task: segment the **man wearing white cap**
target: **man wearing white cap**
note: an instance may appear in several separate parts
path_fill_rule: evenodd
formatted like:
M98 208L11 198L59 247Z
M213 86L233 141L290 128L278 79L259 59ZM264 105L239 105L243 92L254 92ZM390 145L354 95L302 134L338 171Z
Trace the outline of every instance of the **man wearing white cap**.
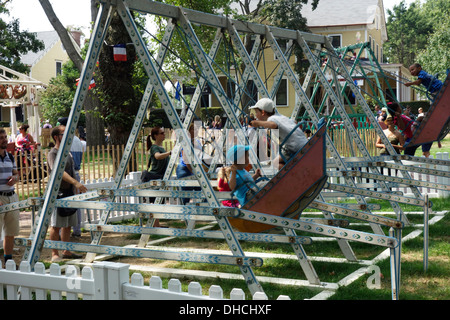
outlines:
M280 164L284 164L287 161L308 142L306 136L300 128L296 126L295 122L287 117L279 114L275 114L275 104L270 98L261 98L255 105L249 108L255 111L256 120L252 120L250 124L254 127L263 127L269 129L279 129L279 134L280 144L283 143L280 149L281 156L279 158Z

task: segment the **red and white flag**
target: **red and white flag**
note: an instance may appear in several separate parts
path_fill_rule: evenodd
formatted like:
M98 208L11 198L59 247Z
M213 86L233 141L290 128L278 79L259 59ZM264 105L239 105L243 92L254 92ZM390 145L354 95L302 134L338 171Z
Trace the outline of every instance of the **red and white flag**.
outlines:
M127 61L126 45L124 44L118 44L113 47L113 53L114 61Z
M88 90L90 90L96 86L94 78L92 78L90 84L88 88ZM78 86L80 79L78 79L80 78L76 79L76 86Z

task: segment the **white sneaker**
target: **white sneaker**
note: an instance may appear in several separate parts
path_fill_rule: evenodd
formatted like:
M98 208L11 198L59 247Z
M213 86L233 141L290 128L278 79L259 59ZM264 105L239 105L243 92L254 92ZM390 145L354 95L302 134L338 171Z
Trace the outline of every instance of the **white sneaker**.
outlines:
M63 259L59 256L52 256L52 257L51 261L54 262L61 262L62 260Z

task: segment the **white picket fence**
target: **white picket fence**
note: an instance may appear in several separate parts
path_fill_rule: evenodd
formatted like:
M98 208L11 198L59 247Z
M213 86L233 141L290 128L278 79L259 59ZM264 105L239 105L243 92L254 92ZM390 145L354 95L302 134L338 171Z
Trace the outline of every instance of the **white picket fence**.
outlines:
M412 179L413 180L430 183L431 184L438 184L446 186L450 185L450 178L443 176L414 172L406 170ZM450 165L444 165L430 164L403 160L402 163L407 169L409 167L443 171L444 172L450 172ZM450 192L445 190L428 187L417 186L417 190L423 195L427 194L429 198L447 197L450 196ZM375 191L382 190L374 179L361 178L361 181L356 185L358 187ZM403 196L410 197L416 197L410 187L404 185L400 185L397 187L392 187L392 192L400 192ZM393 177L403 178L400 170L381 167L377 169L383 175ZM335 168L329 168L330 174L329 181L332 183L342 184L343 178L338 176L332 176L334 171L338 170ZM343 192L327 191L323 194L328 197L344 197L346 196ZM450 160L448 152L436 153L436 159L441 160ZM359 168L352 169L364 172L371 173L371 170L367 167L363 167ZM394 163L394 161L387 161L390 163Z
M434 175L425 174L414 172L410 172L411 179L423 182L438 184L446 186L450 185L450 178ZM417 187L420 193L424 195L427 194L429 198L447 197L450 196L450 192L441 189L437 189L429 187ZM419 163L408 161L403 161L402 164L409 166L427 169L437 170L446 172L450 172L450 166L446 166L440 165ZM409 187L400 187L396 188L391 188L393 192L399 191L403 193L404 196L411 197L415 197L415 195ZM381 168L380 171L383 174L388 175L394 177L403 177L398 170L389 170L385 168ZM436 159L445 160L449 160L449 153L443 153L440 155L438 154Z
M45 270L44 265L39 262L35 264L34 271L31 271L30 264L24 260L17 269L14 261L8 260L4 270L0 261L0 300L60 300L64 298L68 300L204 300L245 300L245 292L241 289L233 289L230 293L230 299L225 299L221 286L212 285L209 289L209 295L203 295L201 285L197 282L190 282L187 292L182 292L181 282L177 279L171 279L168 283L168 289L163 288L161 278L152 275L148 286L144 285L144 280L141 274L135 273L129 278L129 264L105 262L95 263L91 266L85 266L80 273L78 267L70 264L62 267L57 264L51 264L49 270ZM258 292L253 295L253 300L268 300L267 294ZM291 300L288 296L280 295L277 300Z

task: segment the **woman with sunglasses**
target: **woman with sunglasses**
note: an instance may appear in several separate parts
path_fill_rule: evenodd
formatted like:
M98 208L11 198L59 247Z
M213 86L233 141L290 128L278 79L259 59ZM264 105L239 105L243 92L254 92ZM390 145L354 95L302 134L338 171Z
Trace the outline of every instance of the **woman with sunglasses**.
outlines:
M142 181L145 182L157 179L162 179L164 175L169 162L169 158L171 154L171 151L166 152L162 145L165 139L165 133L164 128L156 127L152 129L150 134L147 138L147 151L149 151L150 155L148 166L148 172L146 181ZM154 143L151 143L153 139Z

